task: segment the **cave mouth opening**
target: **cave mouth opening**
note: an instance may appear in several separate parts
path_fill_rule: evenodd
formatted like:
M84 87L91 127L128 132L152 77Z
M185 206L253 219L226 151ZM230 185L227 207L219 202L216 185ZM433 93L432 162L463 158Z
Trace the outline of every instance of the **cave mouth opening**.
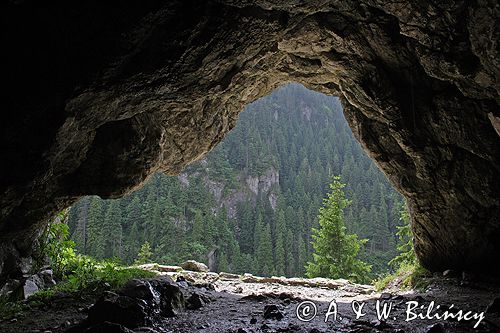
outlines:
M346 186L343 191L351 203L343 211L343 221L349 233L366 240L356 257L371 266L371 271L362 282L367 283L390 270L389 261L397 255L398 238L396 234L401 223L402 197L397 193L354 138L345 118L339 99L309 90L297 83L290 83L276 89L270 94L252 103L240 114L237 126L203 159L190 165L179 176L153 175L143 187L119 199L103 200L96 196L84 197L71 207L68 216L71 237L79 252L100 259L115 257L128 264L136 262L142 251L149 247L151 262L169 265L176 265L190 259L206 263L210 270L268 276L303 277L314 252L312 228L319 228L318 213L329 188L333 175L339 175Z

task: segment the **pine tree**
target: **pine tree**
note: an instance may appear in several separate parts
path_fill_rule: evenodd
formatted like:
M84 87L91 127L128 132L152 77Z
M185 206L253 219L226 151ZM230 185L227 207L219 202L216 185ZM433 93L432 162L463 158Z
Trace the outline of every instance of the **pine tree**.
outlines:
M103 218L103 212L104 204L99 198L94 196L95 197L91 197L89 210L88 217L89 218L87 230L87 235L86 254L90 255L98 259L104 258L104 247L105 247L103 234L101 222Z
M276 225L276 235L274 252L275 254L275 265L276 275L280 276L285 274L285 251L284 244L285 222L286 224L284 212L281 209L278 213Z
M357 256L361 246L365 242L362 240L358 240L357 235L347 234L343 219L343 210L349 203L342 189L346 186L340 182L340 177L334 176L330 186L331 190L324 201L324 205L320 208L319 219L320 229L313 229L313 245L315 252L313 255L313 261L308 263L306 270L306 274L311 277L346 278L351 279L356 282L363 282L370 270L370 266L358 259Z
M134 263L138 265L141 264L149 263L153 254L152 250L151 249L150 243L146 241L141 247L139 253L137 254L137 258Z
M127 249L127 253L125 257L125 262L129 263L133 261L136 254L140 249L141 241L141 237L138 226L138 222L134 222L130 230L127 243L128 245Z
M121 214L118 200L111 200L106 213L104 222L102 228L102 234L104 246L104 257L108 258L115 257L121 258L122 251L122 237Z
M271 231L270 226L267 222L262 229L260 240L260 242L258 245L256 258L260 268L260 274L265 276L269 276L274 273L273 264L273 255L272 248Z

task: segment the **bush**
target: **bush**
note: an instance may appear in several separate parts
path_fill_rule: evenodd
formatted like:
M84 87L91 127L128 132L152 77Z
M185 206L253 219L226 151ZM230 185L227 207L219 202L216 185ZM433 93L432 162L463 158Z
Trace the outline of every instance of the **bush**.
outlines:
M47 257L56 277L61 282L52 288L40 291L31 296L29 301L35 304L45 302L59 292L79 293L84 292L94 291L106 288L117 289L133 278L150 278L156 276L156 273L135 268L120 266L117 259L112 259L100 261L85 255L77 253L74 242L68 240L69 232L68 226L63 222L65 219L65 211L55 217L48 225L43 237L42 246L42 251Z

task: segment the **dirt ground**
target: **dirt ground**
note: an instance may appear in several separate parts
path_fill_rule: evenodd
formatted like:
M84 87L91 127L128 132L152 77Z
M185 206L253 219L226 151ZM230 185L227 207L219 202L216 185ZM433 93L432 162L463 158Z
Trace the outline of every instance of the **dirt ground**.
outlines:
M459 280L446 279L429 286L426 292L386 293L360 294L346 288L336 290L317 288L255 283L241 283L237 281L218 281L214 283L216 291L203 290L199 291L211 298L211 302L197 310L188 310L181 313L175 318L167 319L163 327L168 332L277 332L428 332L500 332L500 313L484 313L484 319L480 320L480 313L486 310L490 302L500 296L500 288L484 284L478 285L470 284L464 287ZM435 319L435 313L443 314L447 306L449 312L457 314L460 309L464 315L469 311L473 312L459 321L458 317L454 320ZM392 303L392 310L386 320L377 318L377 300L387 307ZM266 306L276 305L283 318L278 320L272 316L265 317ZM427 314L428 306L434 300L434 310L430 312L434 319L419 319L408 320L419 314ZM418 306L407 314L408 301L411 307L418 302ZM352 305L361 314L357 319ZM334 320L335 304L337 309L337 321ZM314 309L313 302L316 307L316 315L313 319ZM327 316L329 306L332 314ZM303 317L304 321L299 320L298 316Z
M321 287L292 286L275 283L251 283L238 280L218 280L208 285L191 285L181 284L182 291L186 298L196 293L203 301L204 305L197 309L186 309L179 312L176 317L163 320L154 330L158 332L233 332L237 333L264 332L305 332L309 333L332 332L500 332L500 314L497 306L490 306L487 314L488 305L494 300L500 298L500 288L496 285L484 283L466 283L459 279L442 279L432 284L422 293L412 292L374 293L349 284L334 289ZM12 332L53 333L65 332L68 328L86 318L86 310L95 300L98 295L89 295L76 298L66 295L61 295L47 305L33 308L14 318L3 318L0 324L0 332L8 333ZM386 319L377 317L377 300L380 308L392 306ZM441 317L447 312L453 314L454 319ZM430 302L434 302L433 308L429 309Z

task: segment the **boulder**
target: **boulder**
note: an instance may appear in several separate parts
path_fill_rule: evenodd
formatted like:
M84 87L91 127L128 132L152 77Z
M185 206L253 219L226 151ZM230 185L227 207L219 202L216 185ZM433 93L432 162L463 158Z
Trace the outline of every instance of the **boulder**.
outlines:
M54 279L53 272L53 270L51 269L44 269L37 274L42 280L44 284L44 287L47 288L55 285L56 283Z
M23 292L23 298L26 299L38 291L44 288L45 285L43 280L37 275L34 275L30 276L25 280L22 288Z
M151 323L151 320L148 312L147 305L145 301L127 296L120 295L116 293L107 291L89 310L88 320L92 325L99 324L106 322L110 322L122 325L128 328L134 328L147 325Z
M128 282L120 289L119 293L124 296L126 296L137 299L141 299L147 302L159 303L159 296L157 292L153 290L151 284L147 280L133 279Z
M184 297L179 287L170 277L166 276L162 276L149 281L154 290L159 294L159 300L160 314L165 317L172 317L176 315L179 310L185 307L185 302Z
M240 279L240 275L229 273L224 272L220 272L219 274L219 278L223 280L236 280Z
M93 325L106 322L110 322L122 325L128 328L135 328L149 325L161 317L168 317L175 316L177 310L184 307L184 299L177 284L170 278L166 276L156 278L147 280L137 279L132 280L127 283L117 292L105 292L101 298L89 309L88 319L89 323Z
M266 305L264 308L264 315L263 315L265 319L269 319L280 320L284 318L284 316L282 312L280 310L277 305L271 304L273 305Z
M208 266L202 263L193 260L189 260L181 264L181 267L186 270L190 271L199 272L207 272L209 271Z
M210 301L210 299L204 295L198 293L194 293L186 300L187 306L185 306L189 309L194 310L198 309L202 307Z

